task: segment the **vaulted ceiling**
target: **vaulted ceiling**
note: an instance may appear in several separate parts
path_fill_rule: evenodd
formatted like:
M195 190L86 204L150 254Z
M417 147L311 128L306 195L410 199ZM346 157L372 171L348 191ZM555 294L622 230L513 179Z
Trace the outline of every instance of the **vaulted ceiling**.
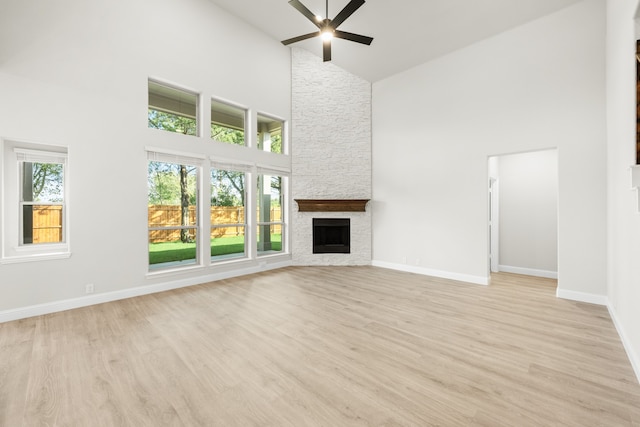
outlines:
M361 7L340 26L341 30L373 37L373 43L369 46L342 40L334 40L332 44L332 62L337 65L371 82L377 81L450 52L464 47L566 7L582 0L367 0L365 4ZM210 0L279 41L315 31L316 27L285 0ZM318 37L291 45L304 48L322 57L322 43ZM315 14L325 16L326 0L300 0L303 4ZM329 17L333 18L350 0L329 0Z

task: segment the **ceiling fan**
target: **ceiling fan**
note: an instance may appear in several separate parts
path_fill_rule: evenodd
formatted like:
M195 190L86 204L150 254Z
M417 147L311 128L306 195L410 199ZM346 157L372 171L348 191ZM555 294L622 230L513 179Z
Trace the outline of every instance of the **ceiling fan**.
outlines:
M331 39L335 37L363 44L370 45L374 38L337 30L337 27L341 24L358 9L365 3L365 0L351 0L332 20L328 18L328 0L326 0L326 14L324 19L320 16L314 14L298 0L291 0L288 2L314 24L320 30L315 32L281 41L285 46L300 41L319 36L323 39L323 61L331 61Z

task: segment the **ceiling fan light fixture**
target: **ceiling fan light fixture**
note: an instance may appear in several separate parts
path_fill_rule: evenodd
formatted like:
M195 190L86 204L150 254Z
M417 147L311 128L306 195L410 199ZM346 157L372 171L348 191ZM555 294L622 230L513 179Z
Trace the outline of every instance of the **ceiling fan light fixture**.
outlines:
M323 41L323 61L331 61L331 40L335 38L347 40L366 45L370 45L373 40L373 37L364 36L343 31L337 29L342 23L365 3L365 0L350 0L348 4L332 19L328 18L328 0L326 0L326 11L327 17L323 18L313 13L298 0L289 0L289 4L296 9L317 27L317 31L288 39L282 41L282 44L287 45L319 36Z

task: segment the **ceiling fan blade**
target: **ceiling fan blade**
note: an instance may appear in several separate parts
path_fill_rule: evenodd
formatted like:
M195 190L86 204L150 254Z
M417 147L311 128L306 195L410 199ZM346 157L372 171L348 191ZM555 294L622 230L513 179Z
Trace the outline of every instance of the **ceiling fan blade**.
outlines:
M314 14L305 6L298 0L290 0L289 3L291 5L295 8L306 17L316 26L321 29L321 23L317 22L316 15Z
M359 8L365 3L365 0L351 0L335 17L331 22L331 26L335 29L350 16Z
M295 37L285 40L281 42L283 45L287 45L315 37L320 35L321 34L318 30L318 32L315 32Z
M372 37L364 36L352 33L341 31L336 29L333 36L335 37L355 42L368 45L372 43L373 39Z
M326 40L328 41L323 41L323 62L331 61L331 40Z

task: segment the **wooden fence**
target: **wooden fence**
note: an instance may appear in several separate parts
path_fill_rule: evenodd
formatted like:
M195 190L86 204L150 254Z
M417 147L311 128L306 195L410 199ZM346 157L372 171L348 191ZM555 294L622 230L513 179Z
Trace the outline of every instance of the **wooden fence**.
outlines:
M61 242L63 237L62 228L63 219L62 206L33 206L33 243L57 243Z
M33 206L33 243L54 243L62 241L62 206ZM148 227L181 226L181 207L174 205L150 205L148 209ZM211 224L244 224L244 207L211 207ZM154 243L180 240L180 230L155 230L149 232L149 242ZM239 236L244 234L244 226L231 226L229 227L217 227L212 229L211 238ZM281 221L281 208L271 208L270 217L272 221ZM189 224L195 226L196 211L193 205L189 209ZM281 233L281 225L271 225L271 233ZM195 232L191 232L191 238L195 239Z
M150 205L148 208L148 221L149 227L181 226L181 207L176 205ZM243 224L245 220L245 216L244 207L212 207L210 216L211 224ZM156 243L174 241L180 240L180 230L154 230L149 232L149 243ZM230 226L228 227L217 227L212 229L210 238L229 237L244 235L244 226ZM279 208L271 208L270 217L272 221L281 221L281 209ZM189 206L189 224L195 226L196 224L196 210L195 206ZM271 233L281 233L281 225L271 225ZM195 239L195 230L190 231L190 239Z

